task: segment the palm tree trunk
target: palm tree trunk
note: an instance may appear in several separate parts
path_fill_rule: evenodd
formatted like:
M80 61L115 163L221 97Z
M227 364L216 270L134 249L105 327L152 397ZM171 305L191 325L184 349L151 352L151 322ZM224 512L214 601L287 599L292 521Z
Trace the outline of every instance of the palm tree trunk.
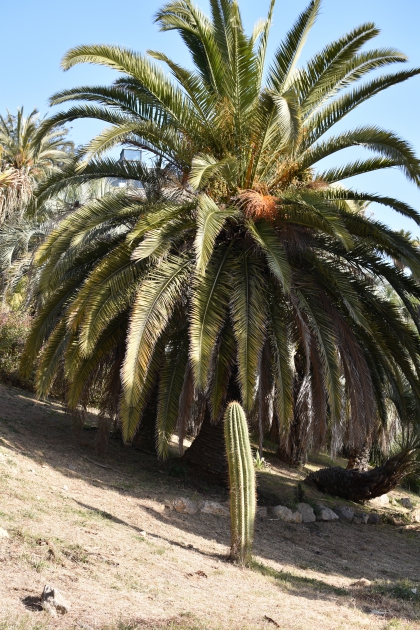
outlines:
M187 449L182 458L186 462L200 469L202 472L210 474L215 480L227 482L227 465L225 445L223 421L222 420L217 424L211 424L210 413L206 404L206 408L202 425L198 434L191 446Z
M278 443L280 438L279 437L280 434L279 429L279 421L277 416L274 412L273 417L272 424L268 436L270 441L276 444Z
M228 472L224 434L223 416L216 425L211 422L210 411L207 404L206 405L203 422L197 436L191 445L185 452L182 458L185 462L193 465L201 470L202 472L210 474L215 480L227 484L228 482ZM241 401L240 392L236 379L237 371L234 367L229 382L226 399L226 406L232 401Z
M296 371L293 384L293 418L288 429L287 433L280 434L280 439L277 454L280 460L290 466L299 466L305 463L307 459L309 428L307 414L303 413L299 394L304 381L304 363L300 355L295 355L295 365Z
M158 383L151 393L140 424L133 439L132 444L133 448L135 448L155 454L157 454L156 443L156 420L157 412L158 390Z
M370 452L370 446L365 445L361 448L357 449L351 449L349 453L349 457L347 467L348 470L356 470L360 472L365 472L369 470Z
M279 446L277 451L277 455L282 462L290 466L299 466L305 463L307 459L307 448L306 433L304 424L307 420L302 418L299 414L295 414L287 435L281 436Z
M366 472L360 472L355 469L346 469L339 467L324 468L311 473L306 477L305 482L316 485L318 489L329 494L347 499L356 502L362 502L383 495L397 486L406 476L412 472L416 465L415 458L416 449L410 448L402 451L380 466Z

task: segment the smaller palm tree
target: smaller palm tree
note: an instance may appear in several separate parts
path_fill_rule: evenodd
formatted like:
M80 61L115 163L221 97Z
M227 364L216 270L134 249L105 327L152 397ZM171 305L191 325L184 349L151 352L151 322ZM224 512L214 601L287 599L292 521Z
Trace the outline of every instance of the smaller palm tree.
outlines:
M29 202L32 191L28 178L17 169L9 167L0 172L0 221L5 218L10 214L11 210L20 207Z
M39 209L34 217L30 215L29 206L36 187L43 179L60 170L69 160L73 152L73 144L66 139L67 130L63 129L51 131L44 134L38 134L41 123L45 121L35 108L26 118L22 107L17 110L17 114L13 115L8 111L6 117L0 116L0 271L9 271L4 277L6 287L15 286L27 272L33 250L45 237L56 223L52 218L59 207L50 202Z
M35 109L25 118L24 113L24 107L18 108L17 115L12 115L8 110L6 118L0 115L0 223L9 218L16 219L16 214L20 216L24 213L36 185L46 177L55 172L68 161L74 145L66 139L67 130L63 129L51 131L44 134L38 135L39 126L45 120L40 118L39 112Z
M79 185L70 186L42 205L33 216L29 214L25 214L6 221L0 227L0 269L3 273L3 295L8 301L13 295L13 304L20 304L23 300L27 303L32 303L37 291L37 282L38 272L33 266L33 256L35 251L39 246L67 215L86 203L100 198L114 188L109 180L103 179Z
M25 173L38 181L58 168L58 165L68 161L69 153L73 148L73 143L65 139L67 131L63 129L51 131L40 136L37 133L40 125L44 120L35 108L28 117L24 117L24 107L17 109L17 115L12 115L8 110L6 118L0 115L0 158L2 163Z

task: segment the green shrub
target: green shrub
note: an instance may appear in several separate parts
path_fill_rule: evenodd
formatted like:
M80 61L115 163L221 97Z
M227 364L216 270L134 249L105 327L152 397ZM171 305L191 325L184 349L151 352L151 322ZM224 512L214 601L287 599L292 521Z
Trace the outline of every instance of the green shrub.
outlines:
M18 386L34 390L34 372L29 379L22 379L19 372L21 354L30 330L32 319L28 314L21 311L15 311L7 309L0 310L0 381L7 384Z

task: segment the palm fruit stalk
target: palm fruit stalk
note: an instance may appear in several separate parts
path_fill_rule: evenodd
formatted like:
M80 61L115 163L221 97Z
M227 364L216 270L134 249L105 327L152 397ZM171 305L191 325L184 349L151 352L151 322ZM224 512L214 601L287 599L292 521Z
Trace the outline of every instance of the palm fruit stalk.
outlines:
M247 422L245 414L240 404L236 402L231 402L226 410L224 426L226 449L228 465L230 492L231 542L231 559L238 564L245 565L250 562L253 541L256 504L255 474L251 449Z

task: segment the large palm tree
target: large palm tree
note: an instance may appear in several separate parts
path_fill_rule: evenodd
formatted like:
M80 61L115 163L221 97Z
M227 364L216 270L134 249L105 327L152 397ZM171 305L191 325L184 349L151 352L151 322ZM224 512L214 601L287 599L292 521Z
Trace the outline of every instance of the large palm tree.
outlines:
M420 223L420 214L400 200L336 185L347 178L380 169L397 168L417 186L420 182L420 164L412 148L393 132L368 125L334 135L330 130L350 112L379 92L420 73L418 69L380 75L359 84L371 72L407 59L395 49L361 50L379 32L373 24L365 24L328 45L303 66L299 64L302 48L320 10L320 0L312 0L289 32L267 68L265 59L274 1L265 20L247 36L236 0L211 0L210 18L189 0L167 3L155 17L162 30L177 30L191 54L194 69L185 69L161 53L149 51L147 56L116 46L80 46L69 51L61 63L66 70L78 63L102 64L121 73L111 86L80 87L58 93L51 100L52 104L79 102L43 123L40 134L78 118L97 118L111 125L92 140L65 171L38 186L39 204L69 185L104 177L143 181L144 190L121 188L76 210L54 231L37 253L43 302L27 346L23 365L30 366L41 350L37 382L39 394L46 395L61 364L68 379L68 403L71 408L83 403L91 383L100 381L103 388L102 411L104 420L119 416L126 441L150 418L157 423L158 452L165 457L170 436L178 426L181 442L186 430L194 424L204 427L190 450L190 460L204 462L201 435L211 437L210 421L220 420L227 399L239 398L262 436L272 416L284 432L295 415L304 419L309 446L318 447L330 436L334 446L339 446L345 432L349 446L363 444L372 424L386 417L386 398L390 392L401 416L405 413L404 388L408 384L419 402L420 342L398 309L377 293L375 281L379 278L395 290L417 328L420 321L411 300L419 298L420 255L409 239L363 213L359 206L374 201ZM156 156L156 168L104 157L105 152L119 144L144 149ZM321 171L317 165L322 159L354 146L362 146L372 154L342 166ZM217 440L207 454L221 449Z

